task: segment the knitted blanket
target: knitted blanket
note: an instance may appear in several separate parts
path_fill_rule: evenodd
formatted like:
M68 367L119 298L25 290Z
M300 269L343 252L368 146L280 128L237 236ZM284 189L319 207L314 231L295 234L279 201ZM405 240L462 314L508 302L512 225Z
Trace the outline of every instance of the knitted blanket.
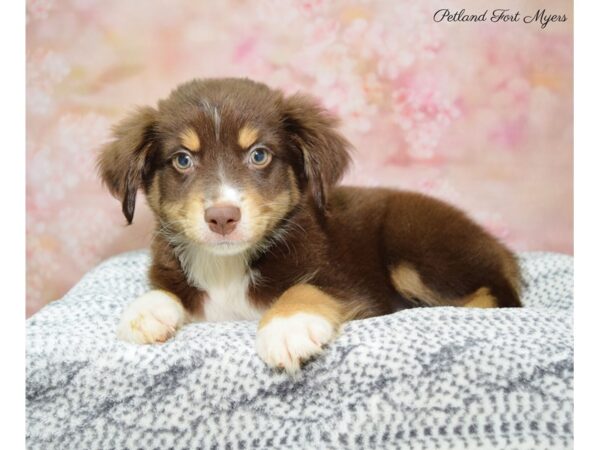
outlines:
M450 448L572 448L573 382L572 257L547 253L523 253L520 257L526 281L523 309L417 308L375 318L351 322L320 357L306 365L296 380L267 368L254 351L256 322L194 323L183 328L172 340L159 345L139 346L118 341L114 333L123 307L148 289L146 273L149 262L148 252L138 251L111 258L90 272L62 299L48 305L26 322L26 377L27 447L31 449L215 449Z

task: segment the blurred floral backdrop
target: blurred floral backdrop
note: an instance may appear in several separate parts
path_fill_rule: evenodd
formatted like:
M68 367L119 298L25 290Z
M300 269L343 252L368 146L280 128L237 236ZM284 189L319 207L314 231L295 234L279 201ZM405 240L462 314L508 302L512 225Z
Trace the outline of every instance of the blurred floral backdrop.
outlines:
M573 253L572 192L572 6L570 1L503 1L501 7L532 14L539 8L568 16L567 23L549 23L545 29L534 23L435 23L431 17L438 8L483 12L482 2L467 0L422 1L308 0L302 1L94 0L28 0L27 13L27 316L63 294L89 269L107 256L148 245L151 234L150 213L141 201L133 226L126 227L118 204L101 185L95 172L95 154L109 136L110 126L135 105L154 104L177 84L194 77L247 76L291 92L303 90L311 93L343 118L343 131L356 147L355 164L344 182L372 186L393 186L423 191L444 198L461 207L516 250L547 250Z

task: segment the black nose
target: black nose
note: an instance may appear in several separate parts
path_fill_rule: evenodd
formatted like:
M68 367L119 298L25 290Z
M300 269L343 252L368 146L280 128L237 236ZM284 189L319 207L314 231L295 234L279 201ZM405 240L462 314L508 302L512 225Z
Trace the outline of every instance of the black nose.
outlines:
M221 206L214 206L206 209L205 212L204 217L210 229L214 232L225 236L234 231L241 217L241 212L239 208L231 205L223 205Z

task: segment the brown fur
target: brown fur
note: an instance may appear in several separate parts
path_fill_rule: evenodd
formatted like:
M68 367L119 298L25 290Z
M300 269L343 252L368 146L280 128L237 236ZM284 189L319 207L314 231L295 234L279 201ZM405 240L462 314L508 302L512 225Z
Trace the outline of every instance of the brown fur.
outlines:
M201 318L206 292L192 285L183 270L175 248L183 242L203 243L196 226L203 209L215 197L221 171L242 190L251 217L250 248L247 252L249 270L256 275L248 287L249 298L260 308L274 307L262 319L299 310L318 311L335 321L384 314L416 306L453 305L519 307L520 272L515 257L507 248L459 210L443 202L421 194L387 189L336 187L350 160L348 142L336 130L337 120L307 96L299 95L284 97L281 92L244 79L217 80L196 80L181 86L155 108L142 108L115 127L115 139L104 148L98 162L102 176L112 193L122 200L124 213L129 223L133 218L137 189L143 189L157 218L157 234L153 242L150 280L155 287L173 292L189 312ZM186 174L176 171L170 162L181 149L181 134L192 130L203 150L192 155L195 167ZM258 142L268 148L272 156L269 164L258 169L249 165L245 148Z
M201 318L203 314L202 303L204 293L189 284L182 270L179 262L168 243L163 238L158 238L153 241L151 249L153 256L153 261L150 267L149 276L150 281L154 288L170 292L179 298L185 309L189 312L192 317Z

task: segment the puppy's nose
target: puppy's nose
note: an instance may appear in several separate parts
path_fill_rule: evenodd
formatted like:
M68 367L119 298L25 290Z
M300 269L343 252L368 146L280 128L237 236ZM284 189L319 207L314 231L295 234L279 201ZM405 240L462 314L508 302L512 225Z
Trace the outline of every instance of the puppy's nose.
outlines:
M220 206L215 206L207 208L205 211L204 217L210 229L214 232L225 236L231 233L236 227L241 217L241 212L239 208L231 205L224 205Z

